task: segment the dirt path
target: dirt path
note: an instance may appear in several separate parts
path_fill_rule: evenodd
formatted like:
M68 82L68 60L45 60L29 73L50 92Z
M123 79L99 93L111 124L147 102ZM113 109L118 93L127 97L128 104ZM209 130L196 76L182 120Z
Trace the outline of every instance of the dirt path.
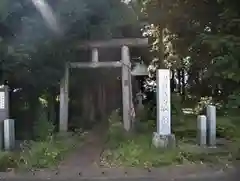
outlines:
M107 130L106 126L100 125L98 125L86 135L86 138L84 144L80 146L72 153L60 164L59 168L62 169L69 169L74 168L83 169L95 167L98 167L100 159L100 156L104 148L105 141L107 132Z

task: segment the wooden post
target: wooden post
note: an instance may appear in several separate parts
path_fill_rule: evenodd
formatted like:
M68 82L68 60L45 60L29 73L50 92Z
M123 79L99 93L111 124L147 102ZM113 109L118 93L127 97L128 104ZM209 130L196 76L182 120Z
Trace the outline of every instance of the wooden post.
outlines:
M124 129L128 131L131 129L131 118L130 114L131 112L130 108L131 104L130 99L131 99L130 88L130 76L131 66L129 49L127 46L123 46L121 52L123 66L122 64L122 95L123 113L123 119Z
M69 96L68 98L69 93L68 89L69 85L69 66L67 63L65 66L65 71L64 76L61 81L60 84L60 116L59 131L63 132L67 132L68 130L68 102Z

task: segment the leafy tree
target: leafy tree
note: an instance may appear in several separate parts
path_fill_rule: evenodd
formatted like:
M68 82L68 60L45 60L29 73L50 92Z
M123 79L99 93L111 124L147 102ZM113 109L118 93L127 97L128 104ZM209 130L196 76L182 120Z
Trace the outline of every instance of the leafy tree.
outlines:
M173 69L183 68L187 71L188 77L187 83L188 91L191 95L199 97L204 96L212 96L215 101L226 102L230 103L230 100L236 100L232 105L239 106L239 90L238 86L239 82L239 12L237 8L240 2L236 1L217 0L191 1L172 0L170 1L160 0L138 0L139 4L142 6L142 10L148 23L146 34L152 41L153 45L152 47L155 57L159 60L157 64L161 67L169 67Z
M76 61L76 58L82 57L82 60L86 59L85 54L76 49L76 44L84 40L90 40L129 37L136 33L139 34L137 16L130 6L118 0L71 0L47 1L53 10L55 16L58 21L60 29L64 33L60 36L55 34L47 25L40 13L31 1L27 0L2 0L0 3L0 35L2 38L0 45L1 81L7 80L12 90L11 97L14 101L12 116L20 117L16 110L29 110L28 121L25 125L31 125L37 115L38 103L38 98L43 97L55 102L56 98L59 93L59 81L63 74L64 66L65 61Z

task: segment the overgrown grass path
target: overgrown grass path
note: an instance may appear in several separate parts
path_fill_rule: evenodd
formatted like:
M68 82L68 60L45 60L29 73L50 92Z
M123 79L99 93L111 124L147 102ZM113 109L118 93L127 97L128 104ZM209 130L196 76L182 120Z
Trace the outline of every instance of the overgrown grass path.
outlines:
M107 131L105 127L103 126L98 125L88 132L84 140L84 141L83 145L79 145L74 151L67 156L61 164L60 163L59 169L69 169L73 168L76 169L76 167L80 169L84 169L92 167L99 165L100 157L104 147Z

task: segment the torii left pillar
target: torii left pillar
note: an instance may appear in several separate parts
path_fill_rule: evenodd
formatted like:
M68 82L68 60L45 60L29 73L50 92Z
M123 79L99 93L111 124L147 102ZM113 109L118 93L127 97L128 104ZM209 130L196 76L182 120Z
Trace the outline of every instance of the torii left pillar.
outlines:
M67 132L68 130L68 113L69 95L69 64L66 64L65 67L65 71L64 76L61 81L60 84L60 110L59 117L60 115L59 130L61 132Z

